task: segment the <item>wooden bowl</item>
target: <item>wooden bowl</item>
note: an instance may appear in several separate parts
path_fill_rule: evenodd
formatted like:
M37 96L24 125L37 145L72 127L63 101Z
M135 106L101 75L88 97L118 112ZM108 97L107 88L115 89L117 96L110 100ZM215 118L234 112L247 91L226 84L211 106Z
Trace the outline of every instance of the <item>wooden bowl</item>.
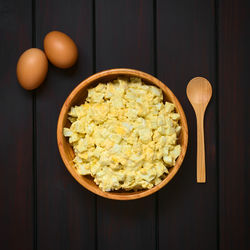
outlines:
M183 161L186 152L188 140L188 130L186 118L183 110L178 100L168 87L154 77L146 73L137 70L120 68L122 69L112 69L100 72L91 76L82 82L73 90L64 103L59 116L57 130L57 138L59 150L63 161L71 175L85 188L96 194L106 198L118 200L131 200L144 197L154 193L164 186L172 179L179 169ZM124 191L104 192L96 185L91 176L85 176L79 175L75 169L73 161L74 155L72 147L68 142L68 141L63 135L63 127L69 127L70 124L67 118L69 110L72 106L82 104L87 96L87 89L95 86L100 82L104 83L115 79L120 76L133 76L140 77L146 85L147 84L154 85L162 89L164 97L164 101L168 101L174 103L178 112L180 115L180 123L182 127L179 142L182 148L181 153L176 162L175 166L169 169L169 173L161 183L148 190L134 191Z

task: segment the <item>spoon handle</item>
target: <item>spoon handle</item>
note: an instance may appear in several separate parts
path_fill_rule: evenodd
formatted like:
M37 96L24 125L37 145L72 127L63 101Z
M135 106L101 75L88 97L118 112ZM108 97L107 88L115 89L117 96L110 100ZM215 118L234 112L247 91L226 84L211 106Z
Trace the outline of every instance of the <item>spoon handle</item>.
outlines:
M204 183L206 182L206 178L205 159L205 153L204 134L204 113L200 112L201 113L197 114L197 182L200 183Z

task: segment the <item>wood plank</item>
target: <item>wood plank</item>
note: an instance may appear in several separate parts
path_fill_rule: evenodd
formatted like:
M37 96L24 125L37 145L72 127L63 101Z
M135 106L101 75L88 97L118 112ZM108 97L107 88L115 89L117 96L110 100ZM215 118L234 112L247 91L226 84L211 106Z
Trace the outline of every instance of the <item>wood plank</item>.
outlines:
M28 92L21 88L18 83L16 77L16 65L18 58L24 51L32 46L32 35L31 24L32 20L31 13L31 0L19 1L9 1L5 0L0 2L0 31L1 35L0 44L0 55L1 59L0 76L0 83L1 89L0 93L1 115L2 120L0 128L1 145L0 156L1 164L0 187L0 199L1 203L0 210L1 232L0 239L1 245L1 249L33 249L33 176L32 157L33 153L32 146L33 137L32 106L32 92Z
M69 35L77 44L79 51L79 59L77 64L73 68L65 70L58 69L49 64L49 72L46 82L38 89L36 97L37 113L37 165L38 209L37 213L38 229L38 234L37 239L38 249L85 249L94 249L95 245L95 196L80 186L67 171L60 157L57 146L56 135L56 129L59 112L63 103L68 95L74 87L88 76L92 74L92 4L92 0L76 1L68 1L64 0L56 1L38 1L36 6L37 20L36 32L37 34L37 46L42 49L44 36L51 30L59 30Z
M189 144L185 160L178 173L175 177L163 190L159 192L159 249L217 249L217 177L216 152L216 96L215 73L215 49L214 24L215 20L214 11L214 5L213 1L199 1L195 0L187 1L171 1L157 0L157 54L158 76L176 95L179 99L183 107L186 114L189 127ZM195 76L202 76L208 79L211 83L213 87L213 96L206 112L205 119L205 131L207 182L206 184L196 184L196 129L195 114L186 96L186 84Z
M245 250L249 249L249 210L249 181L250 177L249 162L250 149L249 144L250 139L249 134L250 123L249 118L249 110L250 104L248 95L250 91L249 82L249 78L250 50L249 46L250 42L250 21L249 17L250 9L250 2L241 0L239 1L224 1L219 1L219 54L219 141L220 191L220 249L225 250L236 249Z
M117 67L127 67L142 70L152 74L154 70L154 56L153 49L154 45L153 16L153 0L140 1L138 0L134 1L130 0L125 1L119 0L112 0L110 1L96 1L96 70L99 71L106 69Z
M139 69L152 74L154 70L154 58L153 1L149 0L145 1L138 1L130 0L126 1L118 0L110 1L96 1L96 70L99 71L110 68L125 67ZM101 198L97 198L98 248L103 250L108 249L142 249L146 250L155 248L155 194L149 197L139 200L124 202L114 201Z

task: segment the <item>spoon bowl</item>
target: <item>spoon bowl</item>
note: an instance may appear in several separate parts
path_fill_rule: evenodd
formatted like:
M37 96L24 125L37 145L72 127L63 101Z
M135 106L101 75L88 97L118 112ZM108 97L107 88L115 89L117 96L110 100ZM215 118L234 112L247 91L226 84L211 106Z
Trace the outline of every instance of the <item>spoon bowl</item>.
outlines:
M206 108L211 98L212 94L212 87L208 80L202 77L195 77L188 83L187 90L187 95L190 102L194 108L198 106L196 105L200 105L205 108Z

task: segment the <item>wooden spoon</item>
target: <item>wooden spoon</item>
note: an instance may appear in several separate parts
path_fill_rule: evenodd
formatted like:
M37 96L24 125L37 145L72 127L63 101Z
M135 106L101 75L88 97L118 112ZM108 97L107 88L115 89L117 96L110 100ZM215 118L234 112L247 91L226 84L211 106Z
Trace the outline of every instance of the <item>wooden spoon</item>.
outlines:
M203 127L204 120L204 116L206 108L211 98L212 94L212 89L211 85L208 80L202 77L195 77L188 83L186 91L188 99L192 105L196 115L197 123L197 182L200 183L204 183L206 182L205 159L205 154L204 133L204 125Z

